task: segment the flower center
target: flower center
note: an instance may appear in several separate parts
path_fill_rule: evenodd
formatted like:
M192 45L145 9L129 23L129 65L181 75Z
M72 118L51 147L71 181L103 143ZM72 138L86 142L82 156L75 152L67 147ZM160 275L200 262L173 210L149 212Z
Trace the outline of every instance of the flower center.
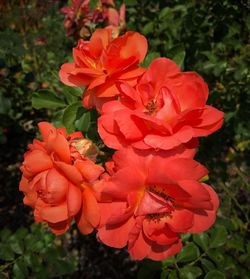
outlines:
M152 193L157 197L159 198L159 204L160 204L159 208L159 212L157 212L151 213L146 215L146 218L151 221L158 222L160 222L160 220L166 217L170 217L171 219L171 213L175 210L175 206L174 205L175 201L172 197L168 196L162 188L158 186L153 185L148 188L148 191Z
M150 186L149 189L149 191L163 198L164 200L169 201L172 203L174 203L175 200L172 197L168 196L162 188L158 186L152 185L154 186Z
M174 199L167 195L167 193L163 190L165 189L158 186L151 186L151 185L146 188L146 190L137 194L137 208L135 212L136 217L137 216L143 216L147 218L155 220L158 219L169 216L171 217L171 213L175 210L174 202L175 203Z
M146 110L145 114L150 115L152 115L156 113L157 111L157 105L156 100L153 100L149 101L145 107L147 111Z
M146 217L146 218L148 221L152 221L156 223L156 222L158 223L160 222L162 218L169 217L171 216L171 213L157 213L153 214L148 214Z

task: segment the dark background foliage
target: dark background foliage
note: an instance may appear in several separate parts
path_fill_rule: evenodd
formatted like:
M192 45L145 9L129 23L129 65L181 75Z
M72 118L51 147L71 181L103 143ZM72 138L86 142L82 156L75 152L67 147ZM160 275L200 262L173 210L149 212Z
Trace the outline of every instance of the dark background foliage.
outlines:
M219 194L220 204L216 225L207 232L192 236L188 234L183 236L184 248L182 252L161 262L144 261L139 263L132 262L125 250L115 250L104 246L97 242L94 235L85 237L81 236L74 227L62 237L55 237L42 225L34 225L30 209L22 205L22 194L17 191L20 178L19 167L28 143L37 135L36 123L42 120L52 120L57 126L64 125L69 130L79 129L101 145L95 129L96 113L84 110L79 103L81 92L64 86L59 82L58 71L60 65L70 59L74 40L66 37L63 22L64 18L60 11L67 1L11 0L0 2L0 146L1 190L0 201L0 278L173 278L219 278L249 278L249 265L250 241L247 233L249 229L249 210L250 196L249 192L250 150L250 75L249 71L250 53L249 33L250 29L249 1L179 0L126 0L127 14L127 30L135 30L145 35L149 43L149 52L143 66L147 66L155 57L162 56L172 58L186 71L196 71L207 81L210 89L209 103L225 112L225 124L221 130L208 138L202 139L196 159L210 169L209 182ZM118 8L122 1L117 1ZM96 1L91 1L94 7Z

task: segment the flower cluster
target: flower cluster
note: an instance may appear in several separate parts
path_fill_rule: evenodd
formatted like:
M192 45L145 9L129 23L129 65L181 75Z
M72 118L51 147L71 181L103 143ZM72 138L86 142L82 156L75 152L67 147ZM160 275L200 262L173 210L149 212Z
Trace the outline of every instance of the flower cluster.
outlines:
M120 11L116 10L113 0L99 0L95 8L91 11L90 4L90 0L72 0L72 5L63 7L61 11L65 16L64 26L66 30L66 36L72 36L76 38L81 37L88 37L93 24L103 24L113 31L116 36L125 29L125 4L122 4L119 10Z
M67 136L64 128L57 129L47 122L40 122L39 127L43 140L41 141L35 139L33 143L29 145L29 149L24 156L24 161L21 167L23 175L20 184L20 191L25 192L24 203L34 208L34 212L35 220L47 222L52 231L56 234L64 233L69 227L73 219L75 219L78 227L83 234L89 234L99 223L100 217L99 208L96 200L94 188L98 178L104 170L101 166L97 165L87 157L93 158L93 154L91 144L88 140L84 139L81 133L77 132Z
M87 109L95 107L99 111L98 132L106 146L115 150L113 158L105 163L105 169L94 162L99 150L78 131L67 136L64 129L56 129L51 124L43 122L38 125L44 141L35 140L30 146L21 168L23 175L19 189L25 193L24 203L33 207L36 220L46 222L53 231L58 234L65 232L74 218L81 233L87 234L96 229L98 239L106 245L117 248L127 247L133 259L141 260L146 257L155 260L160 260L179 252L182 247L180 233L199 233L208 229L214 223L219 202L217 195L212 187L202 182L202 178L206 176L208 172L206 168L193 159L199 144L198 138L209 135L219 129L223 123L223 113L215 108L206 104L208 96L208 87L204 80L195 72L181 72L179 67L168 58L156 58L147 69L139 67L147 53L147 39L137 32L128 32L121 36L115 38L109 28L95 30L89 41L80 40L73 50L74 61L62 65L60 72L61 81L67 85L83 87L83 104Z

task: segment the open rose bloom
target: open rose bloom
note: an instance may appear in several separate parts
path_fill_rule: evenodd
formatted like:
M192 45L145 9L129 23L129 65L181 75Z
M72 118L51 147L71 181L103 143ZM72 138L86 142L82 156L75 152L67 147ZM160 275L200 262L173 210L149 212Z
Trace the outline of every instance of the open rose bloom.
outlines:
M119 94L115 85L116 81L125 81L132 86L136 85L137 79L145 70L137 65L142 62L147 52L147 42L145 37L136 32L128 32L125 34L116 38L112 38L112 29L106 28L108 29L97 29L93 34L90 41L79 40L77 47L73 49L74 62L67 63L63 64L59 73L62 82L70 86L86 86L83 99L84 106L88 108L95 106L100 110L101 104L115 97Z
M116 150L111 161L107 150L99 153L106 170L95 162L99 150L78 131L68 136L64 128L56 129L50 123L42 122L38 125L42 136L42 141L34 140L25 154L21 170L23 174L19 189L25 194L24 203L34 208L35 221L46 222L54 233L60 234L66 231L74 219L80 231L84 234L97 230L97 238L106 245L117 248L127 247L132 258L138 260L146 258L161 260L178 252L182 249L181 233L200 233L210 228L215 221L216 213L219 203L217 195L211 186L201 182L202 178L207 175L207 169L193 159L199 144L198 138L209 135L221 128L223 121L223 112L207 104L208 94L208 86L200 76L193 72L181 72L176 63L166 58L158 58L151 62L150 66L146 69L139 67L147 52L147 42L145 37L136 32L128 32L121 36L114 35L113 28L96 29L89 41L80 40L73 50L73 62L62 64L59 75L65 85L84 87L83 98L83 105L87 108L95 107L100 114L98 121L98 132L106 146ZM120 15L116 13L111 18L115 27L124 16L125 7L121 7Z
M99 118L98 125L99 133L105 144L111 148L118 149L128 146L132 146L139 149L159 149L168 150L187 143L192 139L202 136L206 136L221 128L223 121L223 113L213 107L206 105L208 94L208 89L206 84L200 76L192 72L180 72L179 67L171 60L164 58L159 58L153 61L134 88L126 82L118 82L117 86L120 96L119 100L110 101L104 105L102 111L103 115Z
M207 169L192 159L180 157L173 154L169 154L160 152L143 155L143 153L137 153L131 149L124 149L115 153L113 157L113 165L110 178L104 182L100 191L102 202L100 206L102 212L100 225L98 229L98 238L104 243L112 247L120 248L128 246L128 250L133 259L140 260L146 257L155 260L161 260L180 251L182 247L180 233L199 233L207 229L214 223L219 202L216 194L210 186L198 181L207 174Z
M24 161L21 168L23 174L19 189L25 194L24 203L34 208L34 214L36 222L47 222L52 231L57 234L64 233L69 227L73 219L76 220L79 230L84 234L90 233L99 223L100 216L93 186L96 182L99 176L103 172L103 168L86 157L90 149L89 145L80 132L67 136L64 128L57 129L47 122L42 122L38 125L44 141L34 140L33 144L29 144L29 149L24 156Z

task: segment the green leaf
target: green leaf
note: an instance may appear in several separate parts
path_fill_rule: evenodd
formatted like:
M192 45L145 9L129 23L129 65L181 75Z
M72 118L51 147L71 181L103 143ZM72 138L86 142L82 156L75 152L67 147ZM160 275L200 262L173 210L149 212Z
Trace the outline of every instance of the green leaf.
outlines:
M165 269L161 272L160 279L164 279L168 278L169 272L167 269Z
M223 255L220 251L216 249L211 249L213 250L209 250L208 249L207 254L210 258L211 259L215 262L217 266L222 266L224 262L224 260L225 260Z
M162 9L161 10L159 14L160 21L161 20L165 18L168 18L172 13L171 9L168 7L166 7Z
M54 264L55 269L56 267L57 273L57 274L61 275L71 273L75 271L76 267L74 264L74 262L58 259L57 260Z
M0 233L0 238L2 242L8 241L7 240L11 235L11 231L9 229L5 228L1 230Z
M66 86L63 91L68 93L69 94L73 95L75 97L82 98L83 93L84 89L79 87L72 87Z
M137 0L126 0L126 6L135 6L137 4Z
M200 246L203 250L204 251L206 251L208 249L209 243L209 238L207 234L205 233L200 233L202 234L197 234L193 235L193 239L196 244Z
M222 272L215 270L208 272L205 277L204 279L224 279L226 278L224 274Z
M200 179L200 182L205 182L209 180L209 175L206 175Z
M63 114L63 124L66 128L69 134L75 130L75 122L77 114L78 109L82 106L81 102L77 102L67 106Z
M243 253L245 252L244 245L243 241L244 241L242 237L233 236L233 238L227 241L227 246L230 248L232 248Z
M185 242L191 237L191 233L185 233L181 235L181 238L183 242Z
M76 121L76 128L81 131L86 132L89 130L91 122L91 115L90 111L86 111L88 112L84 112L80 118Z
M36 233L32 234L28 234L25 238L25 247L27 251L34 252L39 252L44 248L45 244L40 240L40 237L37 231Z
M171 49L167 54L167 56L174 60L175 61L177 65L183 69L184 62L186 53L185 50L184 46L180 45L181 46L177 46Z
M210 271L214 269L215 269L215 265L210 261L206 259L201 259L201 262L202 266L206 272Z
M145 35L147 35L153 32L154 30L154 22L152 21L148 22L142 29L142 33Z
M66 105L64 101L58 97L52 92L48 90L39 90L39 91L32 94L32 105L35 109L39 109L44 108L51 109L62 108Z
M22 258L19 259L14 263L13 268L13 276L14 274L13 278L16 279L26 279L28 274L28 270L26 265Z
M10 261L14 259L15 257L15 255L13 251L10 246L6 243L0 243L0 259L4 260L5 261Z
M194 279L202 275L202 271L199 267L191 266L186 266L182 268L179 271L179 275L181 279ZM177 278L176 276L175 278Z
M212 248L216 248L221 246L224 245L227 240L227 232L225 228L225 227L218 225L216 226L215 226L214 230L211 234L210 238L210 242L209 247Z
M151 52L149 53L148 53L146 57L141 65L141 66L146 68L147 67L148 67L153 60L161 56L160 55L158 52Z
M24 240L23 239L29 232L27 228L19 228L15 233L16 237L20 240Z
M24 245L22 240L18 239L16 234L12 235L9 239L9 244L12 250L17 254L22 254L24 250Z
M40 272L43 266L42 265L42 259L41 255L33 254L31 254L29 258L25 258L26 264L27 262L27 266L31 265L30 266L33 272Z
M69 105L78 101L78 97L75 96L66 90L63 90L62 93L65 97L67 102Z
M169 274L168 279L174 279L178 278L177 271L171 271Z
M166 267L174 263L175 261L175 260L174 256L170 256L172 257L168 257L164 260L162 262L163 267Z
M199 249L194 243L190 243L183 247L183 248L179 254L177 256L177 261L180 262L188 262L194 260L199 257L200 254Z

